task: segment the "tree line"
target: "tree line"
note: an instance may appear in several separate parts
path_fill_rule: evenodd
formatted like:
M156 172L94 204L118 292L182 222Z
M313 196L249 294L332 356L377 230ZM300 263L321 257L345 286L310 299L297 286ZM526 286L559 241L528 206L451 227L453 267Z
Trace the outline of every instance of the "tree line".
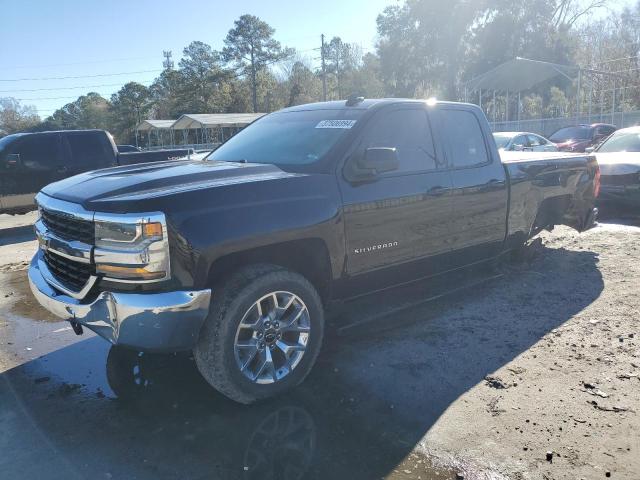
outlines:
M583 111L589 101L596 107L614 102L627 110L640 108L640 86L638 81L640 40L640 0L635 6L617 11L609 9L615 4L608 0L422 0L407 0L403 3L387 7L377 18L377 40L374 51L365 52L359 45L345 42L337 35L323 46L324 71L301 53L277 42L273 28L255 15L241 15L224 39L222 50L216 50L203 41L194 41L185 48L176 68L169 64L148 87L136 82L127 83L107 100L93 91L60 108L47 118L40 119L33 108L9 98L0 99L0 129L7 133L26 130L101 128L111 131L119 142L128 143L134 139L136 125L146 118L174 119L185 113L270 112L287 106L323 100L323 78L328 99L342 99L353 93L370 97L432 97L461 100L465 82L516 56L613 72L615 76L595 76L589 79L588 93L582 95ZM575 108L575 82L559 76L523 94L521 108L523 118L571 115ZM483 106L501 116L518 106L488 99Z

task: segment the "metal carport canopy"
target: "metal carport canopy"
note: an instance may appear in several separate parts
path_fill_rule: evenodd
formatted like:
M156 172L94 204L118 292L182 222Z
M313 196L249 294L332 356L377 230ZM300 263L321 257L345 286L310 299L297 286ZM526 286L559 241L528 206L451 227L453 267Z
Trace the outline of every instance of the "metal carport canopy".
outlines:
M580 72L580 68L576 66L563 65L547 62L516 57L515 59L508 61L481 75L469 81L465 84L465 88L470 91L486 90L490 90L510 92L519 92L528 90L538 84L556 76L561 75L570 79L575 77Z
M163 130L167 130L171 128L175 121L173 120L153 120L149 119L142 122L137 126L137 130L142 131L147 131L156 129Z
M184 114L177 119L171 127L174 130L181 130L205 128L230 127L244 127L265 114L263 113L232 113L230 114Z

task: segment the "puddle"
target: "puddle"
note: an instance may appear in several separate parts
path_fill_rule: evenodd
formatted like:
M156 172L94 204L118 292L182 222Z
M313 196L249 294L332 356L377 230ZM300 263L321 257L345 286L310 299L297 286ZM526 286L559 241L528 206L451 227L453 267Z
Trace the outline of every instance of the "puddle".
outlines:
M4 323L0 354L11 357L4 372L0 368L0 464L7 477L51 478L51 471L64 472L64 477L103 478L208 478L277 479L374 478L444 480L456 478L452 470L435 466L425 455L413 451L428 429L428 423L418 426L399 415L386 402L373 396L356 402L354 397L368 397L344 377L336 376L330 360L321 360L325 367L316 369L305 383L289 395L254 406L239 406L217 393L200 376L190 354L152 355L114 348L89 332L79 338L70 331L67 323L50 315L32 298L24 269L0 273L0 325Z
M27 270L25 268L11 271L0 272L0 318L8 316L7 313L20 317L26 320L52 322L60 322L60 319L56 317L39 305L31 293L27 277Z
M4 472L10 479L32 473L39 478L50 478L45 472L52 466L37 466L52 448L56 453L56 462L64 464L65 471L88 478L163 478L322 479L331 478L368 479L372 478L446 480L455 479L454 471L434 466L426 456L412 451L423 433L406 426L394 412L373 399L355 404L350 401L351 387L331 379L331 372L316 374L289 395L253 406L240 406L217 394L200 376L189 354L151 355L113 348L99 338L92 338L55 351L0 375L0 426L3 410L11 409L14 424L26 415L31 425L22 429L0 455ZM22 453L13 460L7 460L13 449ZM35 436L47 441L34 442Z

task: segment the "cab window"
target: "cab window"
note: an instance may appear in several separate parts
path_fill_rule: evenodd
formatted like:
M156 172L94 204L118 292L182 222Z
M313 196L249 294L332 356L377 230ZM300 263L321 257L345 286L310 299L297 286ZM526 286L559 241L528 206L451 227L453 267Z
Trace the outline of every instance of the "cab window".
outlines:
M111 145L107 142L106 135L101 132L80 132L74 133L72 132L67 135L67 139L71 152L74 165L80 166L87 170L97 168L101 168L109 166L113 164L114 153Z
M477 118L472 112L464 110L444 109L441 112L443 133L450 157L449 163L452 163L454 168L462 168L478 166L488 163L490 159L486 146L483 133L479 122Z
M400 109L389 112L380 112L367 133L364 143L364 148L381 147L396 148L399 161L399 169L387 175L392 175L436 169L438 167L432 135L426 111L422 109Z
M46 167L50 167L55 164L58 157L58 137L54 134L35 134L26 136L24 139L19 140L11 149L11 153L16 153L20 155L20 160L23 165L33 168L37 168L37 166Z

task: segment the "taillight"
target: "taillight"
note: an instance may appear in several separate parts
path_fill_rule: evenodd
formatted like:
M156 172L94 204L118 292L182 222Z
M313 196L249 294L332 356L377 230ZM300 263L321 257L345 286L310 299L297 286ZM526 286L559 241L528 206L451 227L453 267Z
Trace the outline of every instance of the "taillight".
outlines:
M597 164L594 180L594 197L598 197L600 192L601 180L601 175L599 166Z

